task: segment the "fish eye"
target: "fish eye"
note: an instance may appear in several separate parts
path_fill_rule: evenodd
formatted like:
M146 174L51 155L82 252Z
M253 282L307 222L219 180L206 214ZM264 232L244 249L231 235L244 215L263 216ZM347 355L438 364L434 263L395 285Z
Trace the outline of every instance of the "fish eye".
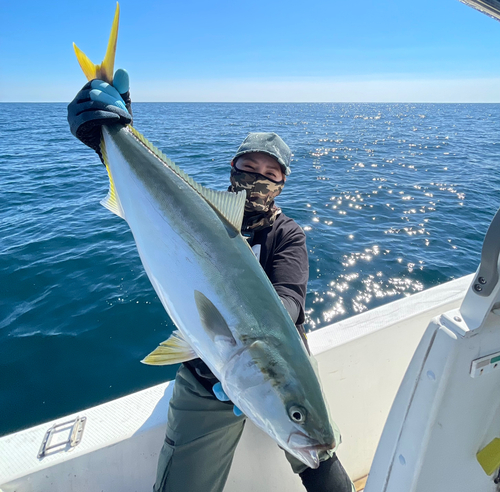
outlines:
M306 418L306 412L304 408L297 406L293 406L288 409L289 416L293 422L298 423L304 423Z

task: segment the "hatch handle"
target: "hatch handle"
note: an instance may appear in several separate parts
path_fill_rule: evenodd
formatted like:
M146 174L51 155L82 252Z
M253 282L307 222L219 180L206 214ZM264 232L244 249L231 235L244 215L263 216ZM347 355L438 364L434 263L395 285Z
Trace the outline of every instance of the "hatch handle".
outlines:
M86 421L86 417L76 417L75 419L57 424L48 429L44 437L37 457L40 459L49 454L59 451L72 449L78 445L81 441ZM51 444L52 440L55 435L65 431L69 432L69 436L66 440Z
M498 263L500 252L500 209L495 215L487 231L483 244L480 267L473 283L473 290L478 296L487 297L491 294L499 279L498 268Z

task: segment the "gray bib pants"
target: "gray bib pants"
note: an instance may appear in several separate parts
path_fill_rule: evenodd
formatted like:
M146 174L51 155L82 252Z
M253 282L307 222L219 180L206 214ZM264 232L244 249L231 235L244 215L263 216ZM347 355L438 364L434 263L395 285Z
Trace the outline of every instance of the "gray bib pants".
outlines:
M160 455L154 492L222 492L228 476L236 447L242 434L246 416L234 416L233 405L219 401L212 392L208 391L183 364L176 375L173 393L169 406L166 436ZM315 490L323 492L353 492L355 489L333 451L324 451L320 456L321 461L329 460L333 455L336 462L332 487L326 488L306 485L307 490ZM312 470L294 457L285 452L294 472L300 474L305 485L307 480L301 474L313 475L316 470ZM313 483L316 478L312 476Z

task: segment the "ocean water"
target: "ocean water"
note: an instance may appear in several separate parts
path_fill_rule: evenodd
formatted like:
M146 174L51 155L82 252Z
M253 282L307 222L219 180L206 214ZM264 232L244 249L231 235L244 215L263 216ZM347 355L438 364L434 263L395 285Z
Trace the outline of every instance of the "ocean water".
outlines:
M202 184L219 189L227 188L230 160L242 139L251 131L277 131L294 151L291 175L277 203L306 230L310 267L307 303L307 330L312 330L469 273L477 269L483 238L489 223L500 204L500 136L498 104L188 104L140 103L134 105L135 127ZM169 336L173 326L146 277L127 224L98 204L107 191L107 175L95 154L73 138L68 129L65 104L0 104L0 436L139 390L173 377L174 368L146 367L138 361Z

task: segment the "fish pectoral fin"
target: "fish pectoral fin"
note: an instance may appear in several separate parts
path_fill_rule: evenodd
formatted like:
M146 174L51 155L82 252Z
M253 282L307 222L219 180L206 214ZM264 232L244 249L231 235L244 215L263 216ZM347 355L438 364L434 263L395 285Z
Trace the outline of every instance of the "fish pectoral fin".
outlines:
M79 64L88 80L99 79L111 84L113 81L113 74L116 48L119 22L119 4L117 3L114 20L112 26L107 49L103 62L99 65L93 64L87 56L73 43L74 50Z
M178 330L175 330L167 340L163 342L152 352L141 361L142 363L150 365L170 365L185 362L199 357L196 353Z
M102 137L100 146L103 159L106 169L108 173L109 181L109 188L107 196L100 202L102 205L113 213L122 218L125 219L125 215L119 199L117 194L113 178L111 173L105 145L104 137Z
M227 323L221 313L211 301L203 294L195 289L194 294L196 304L202 325L213 341L216 336L221 336L229 340L231 344L236 344L236 341Z

